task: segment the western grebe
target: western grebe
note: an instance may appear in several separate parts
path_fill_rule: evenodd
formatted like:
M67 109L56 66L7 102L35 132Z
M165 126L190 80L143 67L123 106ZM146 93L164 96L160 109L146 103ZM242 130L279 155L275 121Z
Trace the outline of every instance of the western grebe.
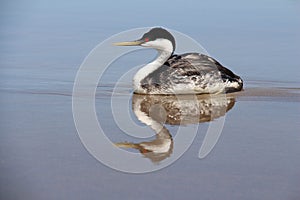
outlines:
M228 69L223 66L217 61L211 57L203 54L195 53L187 53L180 55L173 54L175 50L175 40L171 33L161 27L152 29L143 35L141 39L135 41L114 43L114 45L121 46L138 46L154 48L158 51L158 55L155 60L138 70L133 79L134 92L140 94L197 94L212 93L233 92L242 90L243 82L241 78Z

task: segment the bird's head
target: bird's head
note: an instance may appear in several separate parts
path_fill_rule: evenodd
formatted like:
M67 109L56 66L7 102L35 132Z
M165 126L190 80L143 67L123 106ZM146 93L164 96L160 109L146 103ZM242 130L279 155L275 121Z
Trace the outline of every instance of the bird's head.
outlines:
M142 36L142 38L134 41L113 43L115 44L113 45L122 46L140 46L154 48L160 51L167 51L173 53L175 49L176 44L175 43L175 39L170 32L165 29L158 27L154 28L153 28Z

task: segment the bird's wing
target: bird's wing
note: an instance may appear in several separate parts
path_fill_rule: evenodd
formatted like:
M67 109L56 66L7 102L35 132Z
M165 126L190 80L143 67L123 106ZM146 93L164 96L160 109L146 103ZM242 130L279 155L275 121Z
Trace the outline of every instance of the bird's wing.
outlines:
M148 86L149 85L161 85L166 82L171 81L174 83L178 82L183 83L188 80L187 77L192 78L193 76L198 77L202 77L204 78L206 74L215 75L220 76L218 68L219 63L213 59L205 55L197 53L186 53L188 54L176 55L172 55L164 64L164 65L148 75L142 82L142 85Z
M166 65L168 65L173 68L181 68L183 73L183 75L204 75L208 73L213 74L219 74L222 79L225 80L238 79L240 78L231 71L219 63L218 61L211 57L203 54L195 53L185 53L187 54L177 55L173 55L166 63Z
M187 73L190 73L194 71L206 73L213 71L218 70L218 66L222 66L221 64L214 59L206 55L197 53L185 53L187 54L177 55L173 55L170 59L169 58L165 64L168 65L173 68L180 68L184 69Z

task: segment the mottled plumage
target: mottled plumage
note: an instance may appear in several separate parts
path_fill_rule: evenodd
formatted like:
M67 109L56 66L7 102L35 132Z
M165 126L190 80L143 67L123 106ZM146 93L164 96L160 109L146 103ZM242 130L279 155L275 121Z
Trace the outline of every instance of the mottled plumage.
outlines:
M160 93L160 91L164 91L168 93L172 93L175 91L182 90L181 94L182 93L218 93L218 91L231 92L240 91L243 86L243 82L240 77L236 75L228 69L222 66L219 62L212 58L208 56L203 54L193 53L186 53L188 54L176 55L172 55L161 67L154 71L144 78L141 82L141 87L149 93ZM224 90L223 90L219 88L224 87Z
M188 53L180 55L174 55L175 47L176 46L175 39L168 31L162 28L154 28L143 35L141 39L135 41L116 43L114 44L121 46L132 46L139 45L145 47L155 48L158 52L158 55L156 59L139 70L135 75L133 79L133 84L135 93L142 94L199 94L212 93L233 92L242 90L243 86L243 82L241 78L228 69L224 67L217 61L209 56L197 53Z

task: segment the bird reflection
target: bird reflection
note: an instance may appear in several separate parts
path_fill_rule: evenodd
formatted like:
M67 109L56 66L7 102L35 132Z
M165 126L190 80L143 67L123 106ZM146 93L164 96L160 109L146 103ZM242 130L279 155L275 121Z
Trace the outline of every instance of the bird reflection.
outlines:
M123 148L129 148L136 149L147 158L148 158L154 163L158 163L171 155L173 150L173 141L172 136L165 125L183 125L196 124L206 122L208 122L225 115L234 105L235 101L234 97L223 95L216 95L212 96L208 95L179 95L175 96L169 95L144 95L134 94L132 98L132 108L134 113L139 120L154 130L156 134L154 140L137 143L125 142L116 143L116 146Z

